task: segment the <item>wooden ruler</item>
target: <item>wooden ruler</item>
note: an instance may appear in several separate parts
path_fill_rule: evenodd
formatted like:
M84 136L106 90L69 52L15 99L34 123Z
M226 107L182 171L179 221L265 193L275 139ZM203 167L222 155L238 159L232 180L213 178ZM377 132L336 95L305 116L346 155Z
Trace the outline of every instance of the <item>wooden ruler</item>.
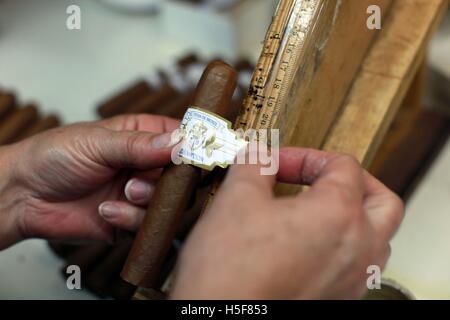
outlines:
M260 57L255 70L247 96L242 107L240 115L236 122L235 128L245 129L273 129L280 114L281 105L286 101L288 93L292 86L293 79L300 65L300 59L307 34L314 26L311 22L316 14L320 14L323 2L319 0L280 0L279 4L271 25L268 30Z
M253 129L276 129L276 122L280 114L280 106L285 103L296 73L300 65L301 56L307 35L314 26L315 16L319 14L323 6L323 0L280 0L276 11L266 35L261 54L255 69L250 86L239 115L235 123L235 128L244 130ZM203 210L204 213L218 189L223 177L219 176L213 186Z

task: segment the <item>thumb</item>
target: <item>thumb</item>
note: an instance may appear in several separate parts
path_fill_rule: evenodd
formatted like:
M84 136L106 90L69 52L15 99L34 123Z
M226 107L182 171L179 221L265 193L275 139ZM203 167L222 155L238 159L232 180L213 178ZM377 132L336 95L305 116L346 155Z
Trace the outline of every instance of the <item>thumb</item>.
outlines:
M147 132L135 131L112 131L108 130L106 137L99 137L95 142L98 161L106 166L117 168L134 168L144 170L161 167L170 162L172 149L177 143L181 141L182 137L178 130L171 133L156 134Z
M233 192L238 191L242 196L247 197L253 195L261 195L265 197L269 196L273 197L273 190L276 180L276 174L269 175L265 174L265 169L266 165L260 164L263 158L261 154L257 153L247 153L247 159L253 159L257 161L248 161L254 164L237 164L232 166L227 175L227 177L223 185L224 192L229 191ZM274 157L270 157L272 162L278 161ZM267 155L265 155L266 159Z

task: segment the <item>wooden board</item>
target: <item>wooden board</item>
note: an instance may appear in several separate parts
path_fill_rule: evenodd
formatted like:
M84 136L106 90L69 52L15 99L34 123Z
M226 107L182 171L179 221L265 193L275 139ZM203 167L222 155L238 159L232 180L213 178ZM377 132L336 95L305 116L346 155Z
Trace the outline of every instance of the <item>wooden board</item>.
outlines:
M370 30L367 26L367 8L371 5L378 5L381 10L382 21L389 11L392 4L392 0L370 0L344 1L324 0L324 10L313 23L317 26L306 38L300 67L294 79L293 85L285 105L281 108L279 120L275 127L280 129L281 146L295 146L313 148L319 148L323 145L326 136L340 111L345 99L373 41L379 32L378 30ZM297 186L279 184L276 188L276 195L296 194L301 188Z
M356 79L344 105L343 112L338 118L323 146L324 150L352 154L366 167L370 164L398 108L401 103L424 56L428 42L446 10L447 0L410 0L406 1L395 1L390 13L383 26L382 30L364 62L361 70Z
M300 67L294 79L293 87L285 104L280 113L280 120L277 126L280 130L281 144L285 146L320 147L343 102L370 46L378 32L367 28L367 8L371 5L378 5L383 15L389 11L391 0L369 0L347 1L323 0L323 7L322 14L317 17L317 21L313 21L315 27L306 38Z

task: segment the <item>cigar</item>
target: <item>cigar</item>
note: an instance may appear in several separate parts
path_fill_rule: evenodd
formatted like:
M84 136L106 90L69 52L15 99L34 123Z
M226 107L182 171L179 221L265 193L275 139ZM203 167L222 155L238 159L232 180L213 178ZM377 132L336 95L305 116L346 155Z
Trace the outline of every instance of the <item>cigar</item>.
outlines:
M53 240L52 240L47 243L50 249L58 256L65 259L68 256L80 248L80 246L71 244L65 243L61 241Z
M58 127L60 125L60 121L58 117L53 115L50 115L41 120L40 120L31 126L29 127L24 131L19 136L15 138L13 142L16 142L27 138L47 130Z
M61 272L66 276L67 266L75 265L79 266L83 274L86 274L91 271L93 267L97 264L97 262L104 258L110 250L111 246L102 243L96 244L83 246L68 256L66 261L66 265ZM82 277L83 281L85 280L85 277Z
M254 68L254 65L247 59L241 59L237 61L236 61L234 65L234 68L238 71L242 71L247 70L253 72Z
M226 118L227 119L234 123L234 122L238 115L240 111L240 109L243 103L243 100L239 99L235 100L233 100L227 113ZM232 119L234 120L229 120Z
M140 80L124 91L105 102L99 105L98 112L101 117L106 118L114 116L122 113L131 105L135 103L143 97L149 95L152 91L152 89L146 81Z
M200 62L198 57L195 53L191 53L181 58L177 61L177 65L181 68L185 68L194 63Z
M92 289L94 292L98 292L102 294L107 295L108 289L110 283L113 278L118 276L127 257L129 251L131 247L132 243L131 239L124 241L118 245L111 248L110 252L93 268L87 277L86 282L88 287Z
M155 114L168 116L174 118L182 118L187 110L188 106L192 103L194 96L194 91L187 93L174 98L174 99L165 104L160 110L155 110Z
M154 113L161 108L162 105L171 100L175 96L179 95L175 89L169 84L165 84L157 91L151 93L141 98L132 105L125 110L124 113Z
M0 145L7 144L13 142L18 135L22 134L24 130L36 120L38 116L37 108L33 104L17 110L4 119L4 120L0 125Z
M108 290L108 295L113 298L117 300L130 300L133 296L136 290L136 288L132 285L126 282L117 275L111 282L109 285Z
M139 288L135 294L132 300L146 300L144 301L151 300L166 300L167 298L165 294L159 291L154 289L140 288Z
M121 275L124 280L138 287L153 288L157 285L158 277L173 240L180 226L182 216L195 193L197 184L200 179L201 170L191 165L169 165L163 173L157 184L153 198L143 222L137 234ZM235 70L223 62L214 62L209 64L202 76L196 89L193 101L194 106L203 108L222 116L226 114L230 102L237 83L237 75Z
M195 199L195 203L183 214L182 220L179 228L177 232L177 239L183 240L188 234L192 227L200 216L205 203L207 198L208 198L211 186L207 186L197 191Z
M14 109L16 104L15 100L15 96L12 94L4 93L0 93L0 120L7 116Z

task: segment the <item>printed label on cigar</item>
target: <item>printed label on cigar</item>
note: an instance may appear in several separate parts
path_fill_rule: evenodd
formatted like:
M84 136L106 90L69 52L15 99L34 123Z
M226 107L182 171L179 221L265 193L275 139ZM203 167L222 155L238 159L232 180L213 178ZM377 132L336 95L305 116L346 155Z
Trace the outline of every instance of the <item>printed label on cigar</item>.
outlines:
M183 163L190 164L208 170L212 170L216 166L224 168L233 163L240 150L246 146L247 142L239 137L232 129L232 124L225 119L208 111L196 107L192 107L187 110L181 123L180 129L183 131L184 137L180 150L178 154Z

